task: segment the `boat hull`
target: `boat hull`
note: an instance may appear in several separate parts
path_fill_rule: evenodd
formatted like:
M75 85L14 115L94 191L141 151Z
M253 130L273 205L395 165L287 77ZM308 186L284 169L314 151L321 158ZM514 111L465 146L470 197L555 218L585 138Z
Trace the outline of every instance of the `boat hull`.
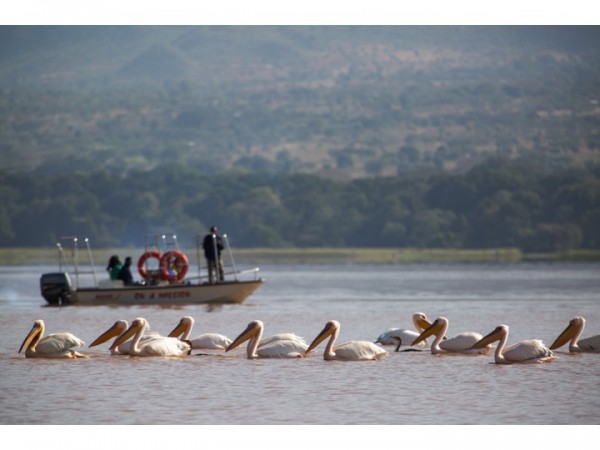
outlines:
M158 286L129 286L114 288L80 288L72 292L71 304L83 306L112 305L122 305L126 306L141 305L163 305L161 306L200 304L240 304L265 282L263 278L258 280L222 282L215 284L189 284Z

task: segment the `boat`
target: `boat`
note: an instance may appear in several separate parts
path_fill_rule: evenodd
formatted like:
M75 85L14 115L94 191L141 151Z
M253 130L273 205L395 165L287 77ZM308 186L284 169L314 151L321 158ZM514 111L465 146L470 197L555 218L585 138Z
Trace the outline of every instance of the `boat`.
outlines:
M71 236L61 237L57 243L59 267L57 272L43 273L40 279L41 294L49 306L65 306L69 305L88 306L110 305L123 306L146 305L175 306L201 304L215 305L228 304L240 304L264 283L265 279L258 277L259 267L237 271L227 236L223 235L225 245L224 251L229 257L229 261L224 263L224 280L210 282L204 258L201 235L196 238L197 275L188 277L189 260L186 254L179 249L176 234L162 234L146 235L145 240L144 251L138 260L138 271L142 280L132 285L124 285L121 280L110 280L107 275L98 281L89 240ZM80 251L78 247L83 240L85 246L88 262L83 264L80 260Z

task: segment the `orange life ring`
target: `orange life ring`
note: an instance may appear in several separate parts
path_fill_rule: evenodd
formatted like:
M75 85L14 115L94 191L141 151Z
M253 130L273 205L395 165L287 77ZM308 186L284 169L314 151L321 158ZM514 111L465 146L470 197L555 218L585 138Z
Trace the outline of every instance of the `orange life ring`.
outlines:
M161 257L159 251L153 250L155 251L147 251L139 258L138 263L138 271L142 278L146 279L150 276L156 276L153 274L157 271L148 271L147 266L146 268L146 263L149 258L156 258L160 262Z
M179 281L185 277L189 267L189 261L187 256L182 252L178 250L172 250L163 254L160 258L159 268L162 277L170 282Z

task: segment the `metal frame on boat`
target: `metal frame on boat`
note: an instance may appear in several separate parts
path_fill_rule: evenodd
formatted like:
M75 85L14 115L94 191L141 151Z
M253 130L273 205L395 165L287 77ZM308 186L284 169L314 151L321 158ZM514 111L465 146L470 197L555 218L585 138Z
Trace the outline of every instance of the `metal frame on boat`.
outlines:
M224 280L213 283L208 282L208 268L203 264L202 237L198 236L196 241L197 275L187 277L188 262L187 257L179 248L175 234L146 235L145 242L145 250L137 263L143 281L134 285L123 285L122 281L106 279L98 280L88 238L82 239L85 245L88 262L84 264L80 263L79 238L74 236L62 237L57 244L59 259L59 268L57 272L41 274L40 283L41 294L50 306L71 305L91 306L98 305L149 305L230 304L241 303L266 281L258 277L259 267L237 271L227 236L223 235L226 253L229 257ZM174 256L177 268L171 269L172 263L167 272L167 260ZM156 257L156 263L152 268L148 256ZM204 276L200 273L203 268L207 271Z

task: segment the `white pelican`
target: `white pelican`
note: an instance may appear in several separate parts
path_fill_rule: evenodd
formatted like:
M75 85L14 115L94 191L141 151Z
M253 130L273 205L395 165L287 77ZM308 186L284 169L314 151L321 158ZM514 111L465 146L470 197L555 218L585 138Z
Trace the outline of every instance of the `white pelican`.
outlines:
M40 319L35 321L32 328L20 346L19 353L25 348L25 356L28 358L69 358L88 357L85 355L81 354L73 349L85 345L84 341L70 333L66 332L56 333L43 337L45 329L45 325L43 320Z
M592 353L600 353L600 334L589 337L579 340L585 326L586 321L584 317L581 316L571 319L566 329L560 334L549 348L552 350L558 349L570 340L569 351L573 353L587 352Z
M525 363L544 363L551 362L558 359L551 350L544 346L543 342L538 339L534 339L521 341L504 349L509 333L509 326L501 324L472 347L476 349L484 347L495 341L500 341L496 348L495 355L495 364L502 364Z
M226 352L232 350L248 340L247 349L247 359L266 358L292 358L303 357L307 349L307 345L301 341L295 340L278 340L259 347L259 343L263 334L264 326L261 320L254 320L248 324L247 328L227 347Z
M271 344L277 341L295 341L301 344L306 344L305 339L293 333L282 333L276 334L271 336L267 338L261 339L258 346L260 348Z
M191 346L189 342L185 342L173 337L166 337L160 336L140 342L144 332L149 326L148 322L143 318L138 318L133 321L131 326L117 339L113 343L110 348L111 350L119 346L134 335L129 351L129 355L134 356L178 356L190 354L191 350Z
M115 337L115 342L126 332L129 326L127 320L117 320L111 327L92 342L88 347L93 347L101 344L113 337ZM129 355L131 341L126 341L115 347L111 347L111 355ZM142 342L149 339L153 339L161 336L155 332L146 334L141 337Z
M389 354L387 351L371 342L367 341L351 341L334 346L336 340L339 334L341 326L339 322L335 320L330 320L316 338L315 338L306 351L306 353L310 352L329 336L331 336L324 351L324 360L354 361L369 360L379 360Z
M448 326L448 320L444 317L439 317L412 342L413 346L417 344L432 335L436 336L430 347L431 353L435 355L440 354L487 354L491 352L492 346L486 346L475 349L471 347L482 338L481 334L474 332L464 332L451 338L444 339Z
M412 342L418 337L420 333L430 326L431 324L424 313L419 312L412 315L412 320L416 331L407 329L396 328L392 328L383 333L376 339L375 343L383 345L396 345L396 351L398 351L401 346L407 347L411 346ZM426 348L428 345L425 340L418 343L415 347Z
M180 339L191 343L193 349L209 349L224 350L233 342L228 337L221 334L213 333L204 333L193 338L189 338L192 329L196 321L190 316L183 316L177 326L167 335L170 337L177 337L181 336Z

